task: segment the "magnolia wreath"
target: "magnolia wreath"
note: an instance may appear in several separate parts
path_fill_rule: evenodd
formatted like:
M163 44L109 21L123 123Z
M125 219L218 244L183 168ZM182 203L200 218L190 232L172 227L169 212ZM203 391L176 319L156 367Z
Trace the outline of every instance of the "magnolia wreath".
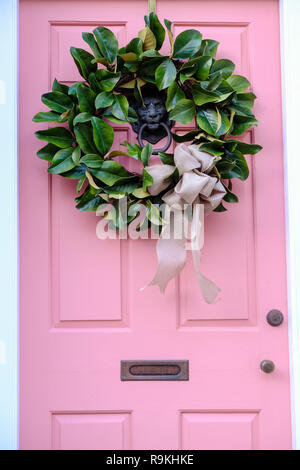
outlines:
M54 80L52 91L42 95L41 100L50 110L36 114L32 121L66 124L37 131L35 137L49 143L37 152L38 157L49 162L48 173L78 180L77 189L76 208L82 211L95 211L104 205L103 216L115 230L122 230L143 212L144 218L137 228L142 230L148 220L157 227L160 235L157 245L158 267L155 277L150 284L157 284L163 293L168 282L180 272L186 261L185 236L175 238L172 228L172 217L167 224L158 207L163 204L180 213L185 204L192 206L191 224L196 235L202 230L197 205L204 207L204 213L227 211L226 203L238 203L238 197L233 191L233 178L245 181L250 173L244 154L254 155L261 150L261 146L240 141L236 137L258 123L252 111L256 96L248 90L251 84L245 77L233 74L235 66L231 60L215 58L219 42L203 38L199 31L193 29L185 30L173 39L171 21L164 20L165 29L155 13L151 12L145 19L145 28L124 47L120 48L114 33L105 27L98 27L91 33L85 32L81 35L92 51L71 47L70 52L80 73L84 80L67 86ZM199 269L200 257L199 235L192 249L197 278L204 298L209 304L215 302L220 288L203 276ZM110 151L114 141L113 123L121 124L129 123L139 135L138 142L122 142L123 149ZM177 144L173 153L153 149L150 137L146 146L142 141L148 133L154 143L158 132L161 138L167 136ZM180 135L170 131L176 122L193 125L194 129ZM135 172L128 170L127 158L138 161L141 169ZM167 32L170 46L168 55L160 53ZM126 201L126 218L120 209L120 200ZM160 161L151 165L150 156L158 153ZM162 237L168 225L169 237Z

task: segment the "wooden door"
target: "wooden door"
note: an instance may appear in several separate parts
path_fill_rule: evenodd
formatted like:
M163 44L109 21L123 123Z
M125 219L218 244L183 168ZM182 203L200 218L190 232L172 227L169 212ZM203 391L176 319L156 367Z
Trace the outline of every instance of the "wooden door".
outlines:
M45 164L34 156L40 146L33 134L39 127L32 123L32 116L40 110L40 97L51 85L54 78L69 84L80 78L69 52L70 46L86 47L81 38L82 31L90 31L100 25L111 28L123 46L142 28L148 2L139 0L38 0L20 0L20 231L21 252L20 387L20 446L24 449L285 449L291 448L285 258L284 206L281 121L280 58L278 4L277 0L158 0L158 16L172 20L175 35L188 28L198 29L206 37L220 41L218 57L231 59L237 64L236 72L250 78L258 99L255 110L260 123L257 129L247 133L245 140L262 144L264 149L255 159L249 158L251 176L246 183L234 182L240 201L225 213L212 213L206 220L202 270L222 288L221 301L209 306L202 300L190 260L179 279L172 282L163 297L155 286L139 291L153 276L156 264L155 240L98 240L95 231L98 220L94 213L81 213L74 208L75 187L73 181L47 175ZM143 381L121 382L120 377L120 360L189 360L190 376L189 381ZM125 140L135 141L136 135L127 126L115 126L115 149ZM275 328L266 323L266 315L271 308L281 309L285 317L284 324ZM263 373L259 366L263 359L272 359L277 367L271 375Z

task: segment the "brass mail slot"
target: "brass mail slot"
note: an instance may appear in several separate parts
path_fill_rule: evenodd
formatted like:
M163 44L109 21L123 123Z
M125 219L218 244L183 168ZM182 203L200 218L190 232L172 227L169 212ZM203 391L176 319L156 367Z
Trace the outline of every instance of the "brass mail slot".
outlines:
M168 360L156 361L136 361L132 360L126 361L121 360L121 381L159 381L163 380L176 381L189 380L189 361L185 360L177 361L173 360L167 361Z

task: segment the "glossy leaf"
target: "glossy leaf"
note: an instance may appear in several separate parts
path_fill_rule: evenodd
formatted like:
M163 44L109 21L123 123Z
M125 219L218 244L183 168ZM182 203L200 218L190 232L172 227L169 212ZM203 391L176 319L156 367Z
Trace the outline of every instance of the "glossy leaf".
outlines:
M124 168L122 165L117 162L113 161L104 161L100 169L91 169L91 174L101 181L110 186L122 181L127 180L130 175Z
M126 53L131 52L135 53L138 57L143 53L143 43L141 39L139 38L133 38L126 47Z
M211 68L210 75L211 78L213 78L221 73L224 79L225 79L230 76L233 72L235 68L235 64L231 61L226 59L222 59L214 62Z
M240 135L253 126L255 126L259 123L256 119L251 117L235 116L234 119L234 124L232 132L231 130L232 135Z
M118 82L121 76L120 72L116 73L110 72L104 69L100 69L95 73L96 77L100 82L100 86L103 91L105 91L109 92L113 90L115 86Z
M108 61L110 63L114 62L116 58L118 51L118 42L114 34L108 29L101 26L96 28L93 32L95 36L98 45L101 53Z
M110 149L113 143L114 139L114 131L111 125L99 118L93 117L91 121L93 128L93 135L95 144L101 156L104 156ZM91 153L97 153L96 151Z
M48 172L52 174L60 174L68 171L75 167L75 164L72 158L73 148L74 147L68 147L70 148L63 149L57 152L52 161L52 165L48 168Z
M84 50L79 48L71 47L70 50L72 56L78 69L78 70L82 77L83 77L87 80L90 73L95 72L97 69L97 64L92 64L93 57L91 54Z
M218 137L224 134L228 131L229 127L229 121L225 114L214 109L203 109L198 112L196 120L199 127L209 134Z
M229 77L228 76L227 81L232 88L238 93L244 92L250 86L250 82L244 77L239 75L233 75Z
M93 153L97 153L97 149L94 143L93 138L93 131L91 127L86 124L82 123L78 123L74 128L75 136L76 136L76 140L82 151L86 154Z
M235 177L240 179L244 181L248 178L249 174L249 170L247 162L245 158L241 152L237 151L233 152L233 153L226 151L226 159L230 160L234 165L232 169L228 171L226 178L230 179Z
M200 32L196 30L191 29L181 32L176 38L174 45L174 51L173 56L178 59L185 59L191 57L197 53L200 49L202 40L202 36Z
M149 160L152 154L153 148L151 144L149 143L148 142L142 150L140 158L142 162L144 167L148 166L149 164Z
M57 91L65 94L68 95L69 88L68 86L58 82L56 78L55 78L53 82L52 89L53 92Z
M78 123L82 123L89 122L93 116L92 114L86 113L84 112L79 114L74 118L73 123L74 126L78 124Z
M184 92L179 86L176 82L172 82L168 89L166 104L166 108L168 112L173 109L178 102L179 101L185 98L185 94Z
M226 144L231 143L235 143L236 145L236 149L240 151L243 154L249 154L253 155L259 152L263 148L259 145L255 144L250 144L243 142L235 140L229 140L225 141Z
M81 154L81 150L79 146L75 147L72 153L72 157L73 161L75 164L76 165L78 165L80 161Z
M33 119L33 122L49 122L60 123L64 122L69 118L65 117L63 120L61 117L61 115L51 111L52 112L40 112L35 115Z
M169 116L171 120L174 120L184 124L186 124L192 121L194 117L195 113L195 106L192 100L186 99L181 99L176 105L172 111L171 111Z
M124 121L127 121L128 117L128 112L129 104L127 98L123 95L119 94L121 95L114 95L114 101L110 109L112 114L117 118Z
M74 140L72 135L68 130L63 127L53 127L55 128L50 128L46 130L36 131L35 135L38 139L46 141L55 145L58 147L62 148L66 148L71 146Z
M171 51L170 53L170 57L174 56L173 55L174 49L174 43L172 29L172 24L170 20L164 19L164 23L167 29L167 31L169 39Z
M100 168L103 162L103 158L102 158L97 154L86 154L80 159L80 163L82 163L91 168Z
M93 114L95 110L94 101L95 103L96 94L89 88L81 84L81 85L77 87L77 92L79 107L81 113L88 113Z
M204 151L209 153L215 156L220 156L224 154L223 144L224 143L216 140L213 141L208 143L201 144L199 148L200 151Z
M69 96L57 91L53 92L51 92L43 94L41 98L42 102L51 109L59 113L63 113L69 110L73 105L72 99Z
M156 70L155 73L155 79L157 86L159 90L162 90L168 87L173 83L176 78L177 71L173 63L170 59L168 59L160 64Z
M208 39L206 39L202 41L202 42L199 55L205 56L209 56L214 58L216 55L219 43L219 42L214 40Z
M192 88L192 94L194 101L196 105L201 106L204 104L208 103L212 103L219 100L219 96L218 94L207 90L198 85L194 84Z
M97 95L95 102L95 105L96 109L105 108L112 105L114 102L114 97L112 93L103 91Z
M48 144L42 148L37 152L37 156L41 159L44 160L49 161L51 162L56 153L59 151L59 147L56 146L52 144Z
M146 215L152 224L157 225L161 225L163 224L163 220L161 217L159 209L149 200L147 200L146 203Z
M181 143L184 142L188 142L194 139L199 133L200 132L199 129L195 129L197 130L192 130L184 134L178 134L172 133L172 136L175 142Z
M89 45L96 59L97 58L101 58L103 57L101 53L98 45L93 34L88 32L83 32L82 35L83 40Z
M154 12L151 12L149 16L149 25L148 25L153 33L156 39L156 50L158 50L162 47L165 37L165 30L161 23L160 22L157 16Z
M151 30L148 26L144 26L146 27L138 33L138 36L141 40L143 44L143 51L145 51L155 49L157 44L155 36Z

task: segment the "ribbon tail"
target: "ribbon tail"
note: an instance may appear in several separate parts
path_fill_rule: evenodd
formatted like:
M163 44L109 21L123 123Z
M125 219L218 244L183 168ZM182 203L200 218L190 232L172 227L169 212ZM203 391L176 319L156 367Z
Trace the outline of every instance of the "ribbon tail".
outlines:
M184 237L180 238L175 238L174 233L174 219L171 213L171 218L169 228L169 233L167 233L168 227L164 227L160 237L157 242L156 248L158 263L156 274L150 283L142 289L142 290L146 287L153 285L157 285L160 289L161 293L164 293L167 285L170 281L178 275L183 268L186 262L186 256L185 241ZM164 238L165 232L168 235Z
M201 251L199 250L194 250L192 252L195 271L198 282L202 295L207 304L212 304L216 303L218 299L217 300L218 295L221 290L215 283L207 278L201 273L200 269Z

